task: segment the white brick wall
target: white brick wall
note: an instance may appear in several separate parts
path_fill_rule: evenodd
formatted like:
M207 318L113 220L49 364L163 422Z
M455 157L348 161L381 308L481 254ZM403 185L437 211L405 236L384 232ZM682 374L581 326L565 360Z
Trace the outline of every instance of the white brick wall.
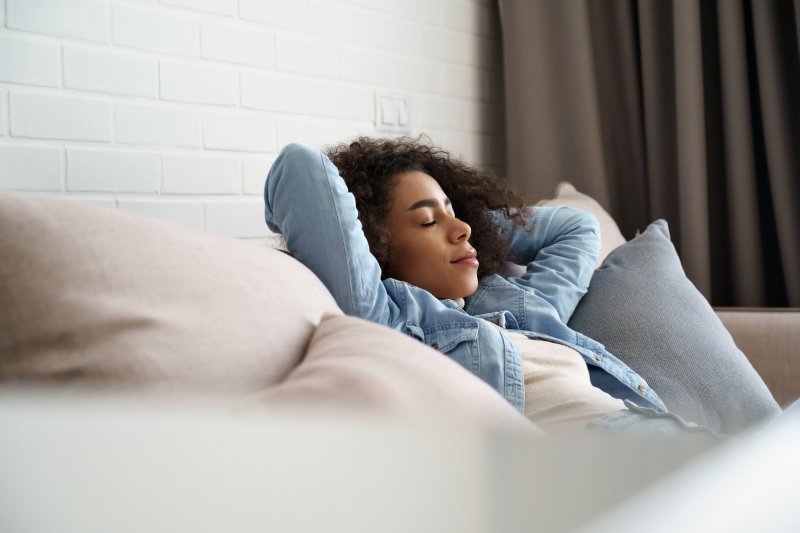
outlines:
M0 90L0 136L7 136L7 117L6 93L4 90Z
M239 15L242 19L255 21L275 26L280 26L297 30L303 30L305 25L306 11L305 2L281 0L239 0Z
M413 112L418 118L418 126L436 129L442 129L460 131L464 131L466 109L463 103L449 98L433 97L420 97L415 100Z
M264 214L264 208L263 199L247 199L210 201L205 204L205 223L208 230L225 235L248 238L264 237L269 233L263 220Z
M321 147L332 144L336 144L364 133L362 129L354 125L351 125L344 121L333 120L321 118L288 118L280 119L278 123L278 145L283 146L295 142Z
M396 67L394 57L387 53L364 49L348 49L340 50L339 59L340 78L349 81L362 82L366 84L389 87L394 86Z
M100 92L154 98L158 96L157 77L157 61L150 57L111 50L69 45L63 45L63 56L64 87L83 91Z
M181 108L159 107L140 105L117 104L115 111L116 140L121 143L130 144L158 145L188 147L200 147L201 141L200 114L194 111Z
M59 47L56 43L10 35L0 35L0 81L21 84L57 87L59 83Z
M246 72L241 74L241 105L245 108L305 114L308 108L308 82L300 77L295 77L272 73L260 73Z
M232 106L238 103L239 93L238 73L233 69L200 66L183 62L167 61L161 61L159 70L160 78L160 95L162 99L176 101L228 106Z
M265 175L280 148L293 141L322 146L343 142L357 135L377 135L374 124L374 90L404 91L411 99L413 135L422 133L471 162L503 171L504 152L498 20L494 1L487 0L0 0L0 189L42 192L137 212L227 235L250 238L266 235L261 197Z
M203 58L233 63L245 64L268 68L272 66L274 61L274 36L270 31L263 29L252 29L241 25L226 23L228 24L203 24L201 32L201 54Z
M244 194L253 195L262 195L264 190L265 180L267 173L276 156L253 156L242 159L242 186Z
M337 69L337 50L328 46L325 41L285 35L277 35L276 40L276 68L279 70L330 78L336 77Z
M309 111L310 115L335 117L363 121L369 121L374 120L374 105L372 92L363 88L325 82L321 83L311 82L309 89Z
M163 192L167 194L222 194L235 195L241 193L240 165L239 160L232 157L174 154L165 154L163 162Z
M143 8L121 4L115 4L113 9L112 28L113 44L135 48L139 48L167 54L196 55L199 49L199 34L198 23L192 18L183 17L164 13L160 10L151 8Z
M275 120L256 114L237 112L226 112L224 113L203 113L203 136L204 146L209 149L246 151L253 152L272 152L276 150Z
M162 3L214 13L231 16L235 16L237 12L237 0L160 0Z
M157 152L108 149L78 148L67 148L67 190L72 191L157 193L159 189L160 156Z
M0 188L12 190L47 191L61 191L63 178L63 150L55 147L44 147L7 144L1 144L0 149Z
M13 136L44 139L60 139L82 141L111 141L112 129L111 102L89 98L12 91L10 102L10 131Z
M51 35L71 37L92 41L106 41L108 37L108 2L104 0L6 0L7 27L22 30Z

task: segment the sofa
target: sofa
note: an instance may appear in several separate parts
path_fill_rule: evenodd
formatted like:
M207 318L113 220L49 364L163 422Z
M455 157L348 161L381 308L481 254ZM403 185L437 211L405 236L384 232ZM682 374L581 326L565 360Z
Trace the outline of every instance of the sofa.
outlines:
M678 506L718 490L719 479L705 472L754 463L788 452L786 438L800 427L797 409L780 412L800 396L800 309L711 309L681 271L664 223L652 225L628 242L599 204L564 182L545 203L570 205L594 212L601 224L602 256L591 285L570 325L592 333L645 377L668 404L696 421L738 436L710 446L683 445L651 439L579 439L547 435L512 408L496 392L438 351L390 329L344 315L320 281L281 247L279 236L255 243L226 238L129 213L41 196L0 192L0 531L443 531L525 531L533 523L544 530L602 530L631 518L666 486ZM768 503L779 526L794 527L790 506L777 499ZM799 479L800 467L795 459L779 473ZM778 471L761 468L759 481L770 482ZM743 508L727 515L757 521ZM657 257L647 268L641 267L642 258Z

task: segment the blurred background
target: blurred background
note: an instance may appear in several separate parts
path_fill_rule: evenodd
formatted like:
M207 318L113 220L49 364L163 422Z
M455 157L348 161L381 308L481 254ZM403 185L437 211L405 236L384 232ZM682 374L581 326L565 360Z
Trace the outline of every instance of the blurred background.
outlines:
M627 239L655 218L666 218L687 275L714 305L800 307L800 157L796 147L800 144L800 46L800 3L796 0L683 0L671 1L627 0L551 2L500 0L505 65L508 175L529 197L545 196L555 180L566 179L601 202L616 220Z
M598 200L615 218L627 239L656 218L666 218L688 276L714 305L757 306L800 306L800 190L797 147L800 136L800 0L682 1L590 0L155 0L0 0L0 189L61 196L142 213L240 238L265 238L261 194L265 175L278 150L292 141L322 147L362 135L424 135L467 161L507 177L531 203L552 196L555 185L564 179Z
M278 150L292 141L322 147L362 135L429 135L432 140L475 164L503 171L505 157L498 8L495 2L475 0L0 0L0 188L54 194L145 213L236 237L251 238L266 236L262 196L264 178Z

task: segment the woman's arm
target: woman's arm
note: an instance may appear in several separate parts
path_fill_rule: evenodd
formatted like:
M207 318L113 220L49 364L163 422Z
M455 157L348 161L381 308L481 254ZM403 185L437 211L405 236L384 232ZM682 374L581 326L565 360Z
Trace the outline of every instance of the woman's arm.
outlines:
M493 213L503 236L507 239L510 249L517 257L521 264L527 264L526 272L521 277L510 277L510 281L534 293L548 302L556 309L562 321L566 323L589 285L600 250L599 225L594 216L587 212L567 207L540 206L534 208L526 221L527 228L516 225L498 213Z
M359 220L354 198L331 161L318 150L297 144L291 144L284 148L270 169L265 186L265 219L270 230L282 234L291 253L321 279L345 313L388 325L390 301L381 280L381 271L376 259L371 254Z

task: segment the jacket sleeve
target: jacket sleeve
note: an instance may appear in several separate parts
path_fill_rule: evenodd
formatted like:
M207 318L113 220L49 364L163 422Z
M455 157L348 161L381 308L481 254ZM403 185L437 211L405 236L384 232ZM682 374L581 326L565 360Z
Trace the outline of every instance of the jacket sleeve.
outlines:
M382 282L379 264L370 251L358 217L355 200L332 162L318 150L292 143L283 149L269 171L265 185L265 220L271 231L282 234L290 252L316 275L326 286L344 313L388 325L391 303Z
M507 279L512 282L542 298L555 308L561 320L566 323L588 288L600 250L599 224L591 213L564 206L541 206L534 208L526 221L526 228L516 225L497 212L493 214L502 234L507 239L511 252L517 256L519 263L527 265L525 274Z

